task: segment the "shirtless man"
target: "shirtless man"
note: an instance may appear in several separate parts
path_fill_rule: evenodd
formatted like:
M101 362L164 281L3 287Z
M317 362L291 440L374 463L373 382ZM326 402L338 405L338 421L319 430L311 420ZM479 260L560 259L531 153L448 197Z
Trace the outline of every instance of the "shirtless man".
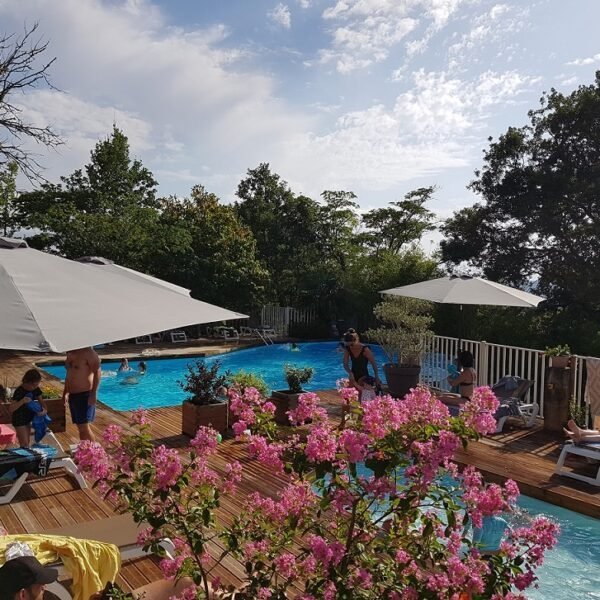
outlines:
M92 347L67 351L65 367L67 371L63 395L65 405L68 401L73 423L78 427L80 440L94 440L89 424L94 421L97 398L97 390L100 384L101 372L99 357Z

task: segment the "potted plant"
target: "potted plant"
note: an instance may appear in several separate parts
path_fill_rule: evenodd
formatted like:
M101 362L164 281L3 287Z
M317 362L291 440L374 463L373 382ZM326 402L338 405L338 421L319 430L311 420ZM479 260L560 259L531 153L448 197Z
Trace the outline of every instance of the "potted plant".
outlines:
M289 364L284 364L284 373L288 388L285 390L273 391L271 398L276 407L275 420L278 424L285 425L290 424L287 414L288 410L294 410L297 406L299 396L305 391L302 386L310 382L314 375L314 369L310 367L299 367Z
M571 348L566 344L564 345L559 345L552 347L546 347L544 354L550 358L549 365L550 367L561 368L565 368L569 366L571 354Z
M66 421L65 404L62 398L62 391L61 387L58 387L57 382L54 382L54 386L52 383L44 383L41 387L42 393L48 411L48 415L52 420L50 428L53 432L58 433L66 431Z
M421 357L427 342L433 336L433 332L429 329L433 321L431 303L426 301L403 297L393 297L385 300L374 308L374 314L383 323L383 327L367 330L366 335L380 345L384 351L388 361L383 367L390 393L394 398L402 398L413 388L418 384L419 378Z
M220 362L216 360L210 367L200 359L192 363L188 364L184 381L178 382L180 386L188 395L185 399L182 406L182 433L191 437L195 436L199 426L211 426L222 434L228 428L228 409L227 400L224 392L229 374L219 374Z

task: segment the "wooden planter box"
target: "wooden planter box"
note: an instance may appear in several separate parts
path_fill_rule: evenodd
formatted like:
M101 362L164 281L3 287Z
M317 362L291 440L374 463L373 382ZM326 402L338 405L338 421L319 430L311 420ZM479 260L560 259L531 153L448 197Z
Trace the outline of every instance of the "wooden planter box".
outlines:
M289 416L286 413L297 408L299 396L306 392L294 393L287 390L281 391L273 391L270 400L275 406L276 410L274 416L276 424L290 426Z
M227 430L228 424L228 403L224 402L223 403L198 406L184 400L182 407L182 433L191 437L195 436L197 431L200 426L211 426L219 432L223 433Z
M64 402L61 397L56 399L45 399L44 401L48 410L48 415L52 420L49 427L53 432L58 433L66 431L66 415ZM2 403L0 406L0 424L11 424L11 415L9 409L9 403Z

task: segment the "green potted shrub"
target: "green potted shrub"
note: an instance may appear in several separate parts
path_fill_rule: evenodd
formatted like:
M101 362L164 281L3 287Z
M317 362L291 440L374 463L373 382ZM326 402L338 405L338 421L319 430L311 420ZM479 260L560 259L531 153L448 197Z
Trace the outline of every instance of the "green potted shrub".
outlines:
M287 412L296 408L299 396L306 391L302 386L310 382L314 375L314 369L310 367L299 367L289 364L284 364L284 375L289 389L283 390L273 391L271 398L276 407L275 419L278 424L286 425L290 425Z
M220 364L218 360L210 366L201 360L197 360L193 363L188 364L184 381L178 382L181 388L188 394L184 400L182 407L182 433L193 438L200 426L211 426L222 434L228 428L228 408L227 399L223 392L229 377L228 373L219 375Z
M388 360L383 366L390 394L396 398L403 398L413 388L418 384L421 367L421 358L427 343L433 335L430 327L433 321L432 312L432 304L426 301L403 297L389 297L374 308L374 315L383 323L381 327L368 330L366 335L381 346Z
M566 345L559 345L552 347L546 347L544 354L549 357L549 366L557 368L565 368L569 366L571 355L571 350L569 346L565 344Z

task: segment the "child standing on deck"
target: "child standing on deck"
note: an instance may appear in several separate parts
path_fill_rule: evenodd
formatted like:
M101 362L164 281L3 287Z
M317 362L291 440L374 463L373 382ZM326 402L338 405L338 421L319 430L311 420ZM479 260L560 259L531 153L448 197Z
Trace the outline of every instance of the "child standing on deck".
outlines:
M30 446L30 438L32 422L35 415L44 416L47 414L47 409L45 404L42 399L42 392L39 387L42 377L39 371L35 369L29 369L23 376L21 385L15 389L10 407L12 425L15 429L20 447L27 448ZM40 412L35 413L26 405L33 401L38 401L42 408Z

